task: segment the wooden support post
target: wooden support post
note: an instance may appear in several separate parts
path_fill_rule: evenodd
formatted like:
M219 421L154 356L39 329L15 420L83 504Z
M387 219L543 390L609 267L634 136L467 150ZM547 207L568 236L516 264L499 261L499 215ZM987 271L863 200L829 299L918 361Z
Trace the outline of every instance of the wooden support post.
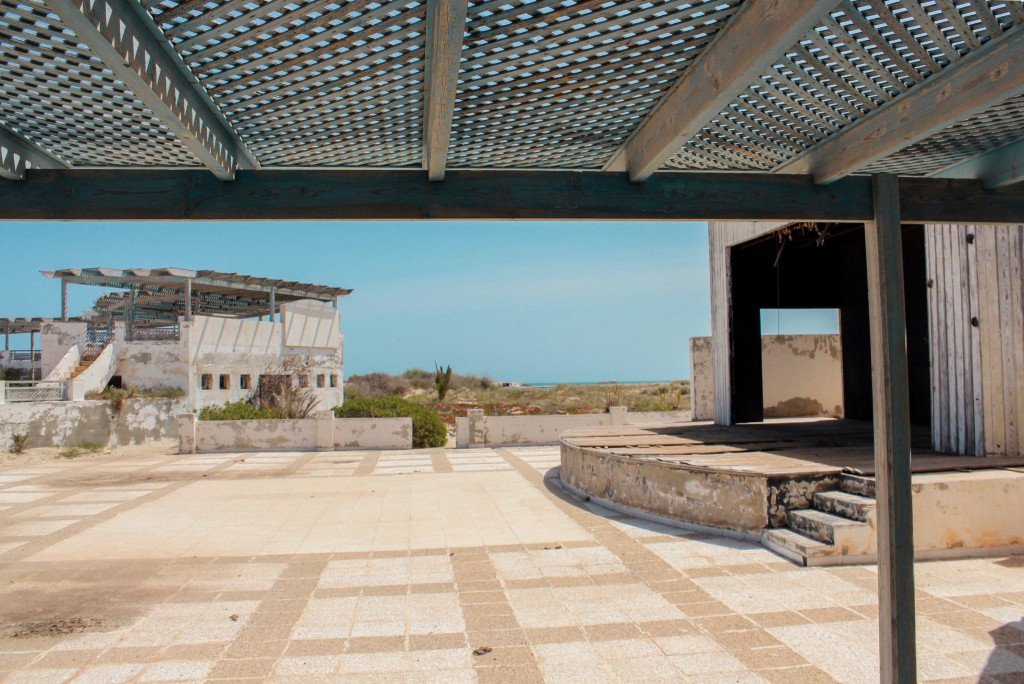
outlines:
M30 380L34 381L35 379L35 335L34 331L30 331Z
M276 293L276 289L272 287L269 294L269 321L273 323L275 320L276 308L275 297Z
M193 316L192 307L192 279L187 277L185 287L185 318L187 321L191 321Z
M68 284L66 279L62 277L61 282L61 321L68 321Z
M883 684L909 684L916 681L913 524L911 476L909 388L906 349L906 328L898 179L888 174L879 174L873 177L874 222L866 225L865 237L867 258L872 368L874 441L876 470L879 600L880 678Z

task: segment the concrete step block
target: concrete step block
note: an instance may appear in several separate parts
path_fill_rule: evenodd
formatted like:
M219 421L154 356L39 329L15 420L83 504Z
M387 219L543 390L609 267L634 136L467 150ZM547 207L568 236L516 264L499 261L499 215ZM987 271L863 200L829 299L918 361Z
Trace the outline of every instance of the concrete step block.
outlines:
M789 511L789 527L800 533L836 547L837 553L844 555L862 555L876 552L875 526L865 522L855 521L828 513L812 509Z
M833 546L811 538L787 528L767 528L762 534L762 540L769 548L778 547L789 557L796 556L798 560L802 559L805 564L811 564L806 561L811 558L835 555L836 551Z
M840 490L849 493L871 498L875 498L875 479L872 477L867 477L848 474L843 474L839 481Z
M815 509L838 516L861 522L874 521L876 503L875 499L843 491L816 492L813 497L813 505Z

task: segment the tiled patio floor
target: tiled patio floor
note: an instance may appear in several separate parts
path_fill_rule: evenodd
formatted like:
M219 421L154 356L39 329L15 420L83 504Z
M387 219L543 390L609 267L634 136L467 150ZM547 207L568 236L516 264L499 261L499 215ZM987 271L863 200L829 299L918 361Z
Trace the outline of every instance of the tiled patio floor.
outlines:
M877 682L875 568L800 569L756 545L665 528L569 498L546 475L559 463L557 447L398 452L260 453L178 456L108 455L55 463L0 467L0 682L172 682L218 680L292 682L849 682ZM918 563L919 673L921 681L1024 682L1024 557Z

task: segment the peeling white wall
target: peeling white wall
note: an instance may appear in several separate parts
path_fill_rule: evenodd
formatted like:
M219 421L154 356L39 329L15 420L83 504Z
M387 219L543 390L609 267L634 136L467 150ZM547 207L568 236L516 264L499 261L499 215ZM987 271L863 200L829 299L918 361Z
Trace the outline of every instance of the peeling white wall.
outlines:
M179 422L181 451L190 451L194 433L195 450L199 452L219 451L271 450L356 449L412 449L412 420L408 418L354 418L336 419L328 415L328 417L288 420L193 421L184 415ZM322 442L317 426L326 421L326 444Z
M684 422L690 420L690 411L646 412L626 412L624 407L613 407L610 413L567 415L492 416L485 416L471 411L469 416L456 418L456 443L459 448L470 446L553 445L559 443L560 435L567 430L602 426Z
M0 448L9 448L13 434L28 434L28 447L77 446L87 442L107 446L130 445L177 440L177 415L188 410L186 399L130 399L125 401L120 411L116 413L111 402L101 401L30 402L0 405Z
M75 322L56 321L41 324L39 339L41 353L40 367L41 371L41 377L46 377L61 360L69 349L77 345L84 345L86 337L87 324L83 322Z
M762 338L763 403L766 418L813 416L829 416L839 418L844 416L841 342L839 335L769 335ZM694 420L706 420L714 417L716 383L713 376L714 366L711 360L713 345L710 337L691 338L691 389L693 400Z

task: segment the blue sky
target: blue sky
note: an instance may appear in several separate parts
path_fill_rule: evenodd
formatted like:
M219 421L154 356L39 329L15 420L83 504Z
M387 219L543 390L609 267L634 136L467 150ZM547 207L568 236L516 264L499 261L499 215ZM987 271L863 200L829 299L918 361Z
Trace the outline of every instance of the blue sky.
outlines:
M409 368L451 363L456 372L486 374L496 379L525 382L677 379L689 377L688 338L711 333L706 223L547 222L134 223L5 223L0 224L5 260L0 275L0 316L60 315L60 283L41 277L39 270L70 267L178 267L220 270L354 288L355 292L341 301L342 327L346 337L346 375L376 371L397 373ZM101 293L97 287L70 286L70 314L80 313ZM806 317L784 316L783 326L794 333L807 326ZM775 314L767 331L774 332Z

